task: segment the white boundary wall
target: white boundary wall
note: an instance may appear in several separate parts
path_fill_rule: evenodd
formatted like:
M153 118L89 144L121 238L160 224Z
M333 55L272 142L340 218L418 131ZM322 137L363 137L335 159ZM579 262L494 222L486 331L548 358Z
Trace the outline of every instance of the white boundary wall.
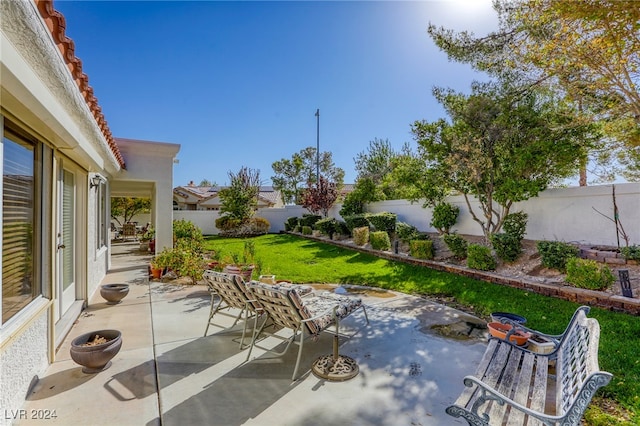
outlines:
M614 223L600 214L599 212L613 219L614 213L612 194L612 185L549 189L539 194L539 196L514 205L510 211L514 212L522 210L528 214L528 221L526 238L536 240L552 240L600 245L617 246L616 229ZM640 183L615 184L616 200L619 211L619 219L630 239L630 244L640 244ZM370 212L392 212L398 214L398 220L416 226L419 230L427 232L436 232L429 224L432 216L431 210L423 208L421 202L412 204L405 200L392 200L368 204L366 210ZM289 206L282 208L272 208L260 209L256 215L266 218L271 224L270 232L277 233L284 230L284 223L288 217L301 216L309 211L299 206ZM174 219L187 219L200 227L205 235L218 234L214 221L218 216L218 211L174 211ZM459 206L460 212L458 222L453 229L461 234L482 235L480 226L472 219L463 196L448 197L447 202ZM331 209L329 216L339 218L340 204ZM471 203L478 216L479 210L477 203ZM620 244L624 246L624 241L620 235Z

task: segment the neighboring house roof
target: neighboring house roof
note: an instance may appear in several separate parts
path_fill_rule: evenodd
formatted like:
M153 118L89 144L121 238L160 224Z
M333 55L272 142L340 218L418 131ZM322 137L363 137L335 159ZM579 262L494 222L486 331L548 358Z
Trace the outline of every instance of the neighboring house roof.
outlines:
M183 203L192 203L204 206L219 206L221 201L218 195L221 189L226 188L221 186L210 186L201 187L192 184L188 185L175 187L173 190L174 195L181 198ZM270 206L277 205L280 200L280 192L276 190L271 186L262 186L258 195L258 204L261 206L269 205Z
M125 168L125 162L121 152L110 130L96 98L93 92L93 88L89 86L87 74L82 71L82 61L75 56L75 46L73 40L66 36L65 32L66 28L66 22L64 16L53 7L53 0L32 0L34 1L41 16L45 22L60 52L88 107L96 121L109 147L120 167Z

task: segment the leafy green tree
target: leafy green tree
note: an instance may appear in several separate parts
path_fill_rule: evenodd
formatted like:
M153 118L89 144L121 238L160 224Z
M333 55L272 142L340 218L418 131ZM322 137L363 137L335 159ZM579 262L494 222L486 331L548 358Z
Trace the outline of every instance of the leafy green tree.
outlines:
M226 217L240 224L247 222L254 214L257 206L260 183L259 170L242 167L237 174L230 171L228 173L230 184L229 186L220 190L219 194L222 204L220 209L221 217Z
M301 204L301 199L302 191L310 184L316 183L317 178L316 157L316 148L312 147L308 147L295 154L289 159L284 158L272 163L272 168L275 174L272 178L274 188L280 191L282 195L283 204ZM336 184L338 189L342 187L345 173L344 170L336 166L333 161L331 152L321 152L319 156L319 168L320 176L324 176L327 180Z
M469 32L456 32L430 24L428 31L436 44L454 60L470 64L475 68L502 79L513 78L528 82L530 87L544 86L553 88L564 96L566 100L576 104L582 116L599 123L607 137L592 155L595 166L611 171L621 173L628 179L639 179L640 139L640 31L640 8L637 1L614 0L567 1L563 0L495 0L494 5L499 17L500 26L498 30L480 38ZM610 168L617 160L625 169ZM582 176L585 184L587 176Z
M571 110L556 99L546 97L533 91L522 93L507 85L476 84L472 88L472 94L467 96L448 90L434 89L434 95L449 115L450 121L442 119L431 123L424 121L415 122L411 127L422 157L433 176L442 179L442 184L463 194L472 217L481 227L486 238L499 231L514 202L522 201L534 197L553 182L572 175L579 167L581 159L585 157L592 126L574 122ZM474 211L470 199L473 195L480 204L480 212Z
M216 183L214 182L212 182L206 179L203 179L199 184L198 186L201 187L209 187L216 186Z
M129 223L135 215L150 212L151 204L151 200L147 198L119 197L113 197L111 200L111 218L117 222L121 226L125 223ZM124 218L121 223L120 218Z

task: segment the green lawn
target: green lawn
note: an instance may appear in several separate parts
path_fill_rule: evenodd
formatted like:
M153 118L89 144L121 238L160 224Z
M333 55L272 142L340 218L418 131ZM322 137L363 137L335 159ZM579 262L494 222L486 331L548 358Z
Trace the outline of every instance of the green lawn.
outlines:
M275 274L278 279L284 279L299 283L338 283L367 285L416 294L446 296L469 308L479 316L487 318L491 312L501 311L517 313L527 318L527 326L551 334L562 332L578 305L570 302L417 266L391 261L291 235L279 234L252 238L256 246L256 257L262 265L262 274ZM597 318L601 327L599 358L600 368L615 375L611 383L600 391L599 396L616 401L631 417L631 424L640 424L640 317L593 308L589 316ZM206 249L211 250L215 249L224 253L241 252L245 240L206 237ZM592 405L587 416L590 425L622 424L618 420L601 412Z

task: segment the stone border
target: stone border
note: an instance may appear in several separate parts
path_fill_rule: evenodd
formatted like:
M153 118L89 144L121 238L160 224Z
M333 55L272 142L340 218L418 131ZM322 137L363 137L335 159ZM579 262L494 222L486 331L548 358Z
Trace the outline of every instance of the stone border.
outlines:
M395 254L390 252L375 250L343 243L338 241L294 233L289 234L372 255L385 259L403 262L408 264L427 267L432 269L451 273L497 284L516 288L566 300L580 304L602 308L617 312L622 312L640 316L640 299L614 295L592 290L578 288L564 284L550 283L541 283L521 278L506 277L495 273L471 269L463 266L454 265L430 260L416 259L403 254Z

